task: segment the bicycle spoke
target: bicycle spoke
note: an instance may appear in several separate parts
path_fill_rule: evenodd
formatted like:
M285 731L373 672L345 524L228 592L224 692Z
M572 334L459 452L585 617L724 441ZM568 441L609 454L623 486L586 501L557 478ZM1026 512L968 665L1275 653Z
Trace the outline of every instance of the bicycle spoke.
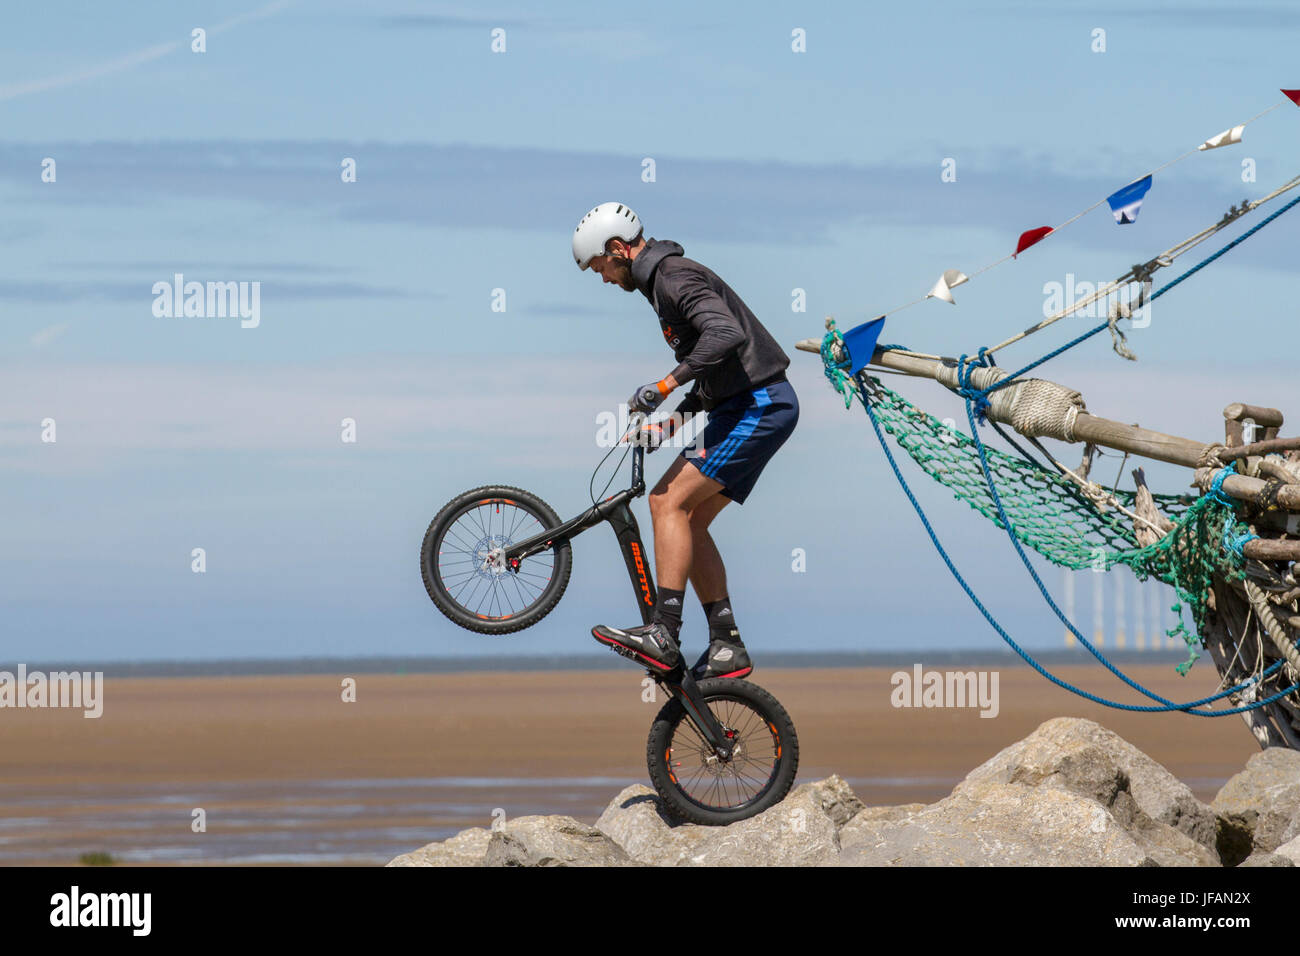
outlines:
M557 568L557 557L554 550L539 552L518 568L510 569L502 564L501 552L515 543L541 533L547 526L539 516L515 503L490 499L471 504L447 526L438 545L438 558L433 569L450 598L469 613L500 620L521 614L539 601L553 581Z
M780 762L777 752L778 745L766 720L747 703L723 698L708 702L717 721L732 732L733 757L725 762L714 759L713 748L684 713L674 729L668 755L671 764L674 755L681 766L674 768L679 788L692 801L708 809L725 810L740 809L754 801L766 788L777 772Z

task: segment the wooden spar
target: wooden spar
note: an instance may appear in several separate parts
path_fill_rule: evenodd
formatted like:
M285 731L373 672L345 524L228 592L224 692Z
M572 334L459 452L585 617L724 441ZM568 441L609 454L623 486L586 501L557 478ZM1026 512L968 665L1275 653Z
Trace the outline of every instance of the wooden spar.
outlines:
M1211 445L1103 418L1080 411L1071 429L1078 441L1120 450L1139 456L1196 469L1196 478L1203 489L1212 478L1212 471L1203 467L1203 456ZM870 364L911 375L933 379L953 389L958 383L957 360L948 359L940 361L904 354L894 350L876 349ZM1229 474L1222 484L1223 492L1235 498L1252 501L1266 488L1266 482L1261 479ZM1284 485L1277 493L1277 504L1287 511L1300 512L1300 484ZM1001 378L1003 370L978 367L971 372L971 383L978 388L984 388ZM795 344L798 349L820 354L821 340L805 339ZM1004 424L1012 423L993 406L985 411L989 418ZM1243 410L1266 413L1271 410L1242 406Z
M1226 420L1239 422L1249 420L1260 426L1277 428L1283 425L1283 414L1277 409L1240 403L1233 403L1226 407L1223 414Z
M1219 453L1219 459L1226 462L1230 460L1300 449L1300 438L1292 437L1290 438L1277 438L1234 447Z
M1295 561L1300 560L1300 540L1286 540L1257 538L1246 542L1242 549L1245 557L1259 560L1278 561Z
M1073 432L1079 441L1113 448L1152 459L1193 468L1197 467L1207 447L1205 443L1169 435L1080 412L1073 425ZM956 364L915 357L892 350L876 349L871 364L907 374L935 379L951 388L956 386L958 379ZM972 371L972 383L978 388L986 387L1002 377L1001 370L979 367ZM796 343L798 349L820 353L820 340L807 339ZM1010 424L1009 418L991 407L985 412L989 417L1004 424Z
M1232 497L1248 501L1255 501L1266 489L1269 482L1256 478L1229 474L1222 483L1223 491ZM1277 504L1288 511L1300 511L1300 484L1281 485L1277 493ZM1214 473L1213 469L1203 468L1195 472L1196 482L1205 488L1211 480Z
M1086 412L1080 412L1074 422L1073 431L1079 440L1120 450L1144 457L1193 468L1197 466L1207 446L1202 443L1094 416Z

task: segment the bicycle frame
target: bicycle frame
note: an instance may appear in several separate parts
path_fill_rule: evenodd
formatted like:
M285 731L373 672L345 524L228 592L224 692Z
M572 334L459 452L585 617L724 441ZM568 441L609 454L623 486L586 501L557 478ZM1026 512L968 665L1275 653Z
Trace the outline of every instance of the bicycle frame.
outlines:
M628 503L645 493L644 470L645 448L637 446L633 448L632 486L604 499L580 515L505 548L504 559L511 572L517 572L525 558L552 548L603 522L609 522L619 543L643 623L650 624L656 601L657 592L636 519ZM646 668L651 677L682 703L693 724L721 759L730 759L731 743L720 723L699 697L696 683L682 662L668 675Z

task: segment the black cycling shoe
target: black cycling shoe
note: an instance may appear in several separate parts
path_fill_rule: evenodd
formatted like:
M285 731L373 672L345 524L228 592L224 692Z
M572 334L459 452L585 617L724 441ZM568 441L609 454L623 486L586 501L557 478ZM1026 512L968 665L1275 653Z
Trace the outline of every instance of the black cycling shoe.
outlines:
M598 625L592 629L593 637L624 656L664 672L671 671L683 662L678 644L666 626L658 622L624 629Z
M716 677L738 678L743 679L752 673L753 667L743 644L729 642L718 639L711 639L709 647L694 665L691 672L694 679L699 680Z

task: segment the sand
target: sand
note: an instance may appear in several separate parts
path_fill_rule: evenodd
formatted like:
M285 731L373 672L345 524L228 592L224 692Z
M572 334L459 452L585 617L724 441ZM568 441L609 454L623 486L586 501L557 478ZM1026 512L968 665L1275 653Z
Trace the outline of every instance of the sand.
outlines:
M105 849L120 860L192 862L375 862L469 826L489 826L492 815L567 812L589 823L626 783L646 782L643 742L662 699L643 702L642 674L629 665L628 671L359 675L355 704L340 699L343 676L107 679L103 718L85 720L79 711L0 710L0 863L68 862L87 851ZM1062 692L1025 667L999 671L1000 713L990 720L974 709L906 709L890 706L892 668L758 670L753 677L787 705L800 735L802 781L840 773L870 805L937 800L975 766L1054 716L1084 716L1111 728L1170 769L1206 801L1258 749L1239 717L1206 719L1177 714L1134 714L1108 710ZM1203 661L1184 680L1167 664L1136 667L1131 675L1175 700L1212 693L1218 678ZM1099 667L1065 667L1061 677L1128 702L1137 697ZM192 833L193 808L206 811L207 832Z

